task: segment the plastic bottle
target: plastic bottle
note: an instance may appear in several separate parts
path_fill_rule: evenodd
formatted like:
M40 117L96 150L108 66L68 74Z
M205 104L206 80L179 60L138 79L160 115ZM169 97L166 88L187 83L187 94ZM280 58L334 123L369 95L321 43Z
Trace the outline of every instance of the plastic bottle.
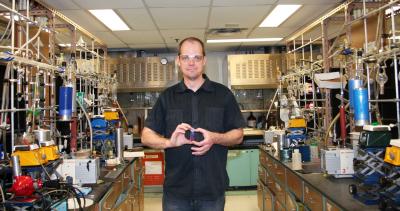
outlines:
M301 153L300 154L299 149L294 149L294 152L292 154L292 170L301 170L302 168Z

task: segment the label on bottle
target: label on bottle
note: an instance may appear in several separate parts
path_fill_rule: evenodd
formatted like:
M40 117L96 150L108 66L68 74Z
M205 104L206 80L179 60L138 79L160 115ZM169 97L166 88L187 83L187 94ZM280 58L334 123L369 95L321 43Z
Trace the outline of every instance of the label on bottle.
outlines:
M256 120L248 120L248 127L255 128L256 126Z

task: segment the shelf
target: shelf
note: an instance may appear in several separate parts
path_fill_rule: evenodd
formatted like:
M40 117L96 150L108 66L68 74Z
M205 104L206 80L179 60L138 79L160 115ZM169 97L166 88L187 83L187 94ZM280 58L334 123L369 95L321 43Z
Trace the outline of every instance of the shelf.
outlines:
M153 108L151 107L125 107L120 109L124 110L149 110Z
M268 109L245 109L240 111L243 113L247 113L252 112L257 113L268 112ZM271 109L271 111L277 111L277 109Z

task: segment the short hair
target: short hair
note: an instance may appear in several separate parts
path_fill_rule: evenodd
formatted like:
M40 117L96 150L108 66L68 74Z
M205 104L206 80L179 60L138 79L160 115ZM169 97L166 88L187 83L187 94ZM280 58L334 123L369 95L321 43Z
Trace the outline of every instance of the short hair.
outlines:
M202 49L202 53L204 57L206 55L205 53L203 40L202 42L199 38L195 37L188 37L186 38L181 41L180 42L178 48L178 55L181 55L181 48L184 42L188 41L191 42L197 42L201 45Z

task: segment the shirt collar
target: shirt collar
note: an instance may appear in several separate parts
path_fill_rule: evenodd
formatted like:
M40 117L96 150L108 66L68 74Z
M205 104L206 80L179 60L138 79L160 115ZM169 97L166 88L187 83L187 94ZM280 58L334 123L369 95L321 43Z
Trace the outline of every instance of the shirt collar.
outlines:
M202 76L205 80L201 87L200 86L199 90L203 90L207 92L212 92L216 89L215 88L209 79L206 74L202 74ZM189 90L185 84L184 83L183 78L178 85L176 92L182 92L180 93L187 91L185 90Z

